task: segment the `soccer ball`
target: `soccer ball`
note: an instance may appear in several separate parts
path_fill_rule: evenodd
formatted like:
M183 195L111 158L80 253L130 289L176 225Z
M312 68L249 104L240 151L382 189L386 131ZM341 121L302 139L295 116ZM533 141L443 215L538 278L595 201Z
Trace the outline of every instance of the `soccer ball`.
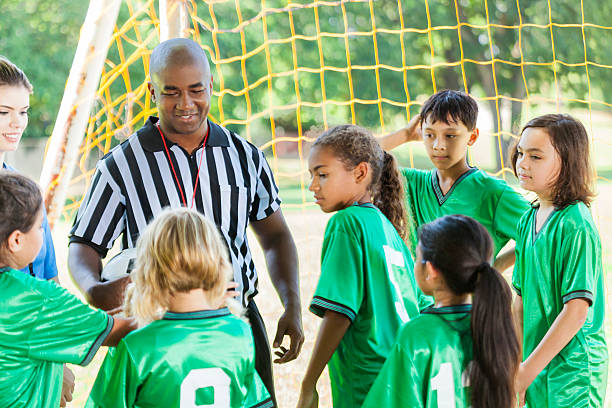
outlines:
M124 250L109 260L103 268L101 274L101 281L111 281L119 279L129 275L129 273L135 268L136 248L129 248Z

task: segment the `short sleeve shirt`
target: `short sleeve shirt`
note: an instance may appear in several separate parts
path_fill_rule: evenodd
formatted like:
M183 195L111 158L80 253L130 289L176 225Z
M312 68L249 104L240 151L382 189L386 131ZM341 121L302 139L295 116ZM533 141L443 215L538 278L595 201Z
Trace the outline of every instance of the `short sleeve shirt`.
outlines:
M430 306L433 301L421 292L415 281L413 269L413 260L408 249L389 220L375 206L371 205L354 205L338 212L330 219L326 228L322 250L321 275L309 310L321 317L329 310L345 315L352 322L328 364L334 407L360 407L363 400L386 358L401 325L419 314L420 309Z
M52 279L58 275L55 252L50 228L47 217L46 211L43 212L43 244L39 253L33 262L29 265L21 270L23 272L44 280ZM2 168L13 171L16 170L4 163Z
M417 317L403 326L387 359L368 395L363 406L369 408L393 408L414 407L433 408L444 407L467 408L471 406L470 392L466 379L467 368L472 360L471 313L471 305L452 306L426 309Z
M0 406L56 408L59 404L63 372L62 363L67 363L84 365L88 364L113 327L113 319L101 310L94 310L54 282L45 281L34 278L19 271L3 269L0 273L0 361Z
M410 216L413 222L410 231L412 250L416 249L417 239L417 231L420 226L446 215L460 214L472 217L482 224L489 231L494 243L494 258L509 240L516 238L516 226L523 213L529 209L529 203L518 193L504 181L488 175L484 172L476 168L472 168L457 179L449 191L444 196L440 188L436 169L426 170L404 168L400 171L405 178L407 206Z
M163 318L129 334L120 342L115 353L108 355L93 387L86 407L128 408L162 406L168 408L177 408L203 406L213 406L237 408L264 408L273 407L273 403L255 368L255 353L252 335L249 325L231 314L227 308L184 313L168 312Z
M535 229L538 207L534 207L521 218L516 248L516 260L512 283L515 290L523 299L523 358L527 359L541 341L563 309L565 303L577 298L585 299L590 305L586 321L581 329L539 375L527 391L526 400L529 407L575 407L579 406L602 407L607 384L608 353L604 333L605 301L600 238L589 210L581 201L561 209L553 211L537 233Z
M122 234L122 248L132 248L148 223L165 207L192 206L216 224L227 245L235 280L238 284L244 306L256 293L257 274L248 243L246 231L249 222L265 219L279 209L281 200L270 168L262 152L254 146L234 133L210 121L206 146L197 148L191 155L178 145L166 140L167 151L156 125L158 118L150 117L141 129L110 152L98 162L91 184L78 211L71 233L70 242L80 242L91 246L104 256L115 240Z

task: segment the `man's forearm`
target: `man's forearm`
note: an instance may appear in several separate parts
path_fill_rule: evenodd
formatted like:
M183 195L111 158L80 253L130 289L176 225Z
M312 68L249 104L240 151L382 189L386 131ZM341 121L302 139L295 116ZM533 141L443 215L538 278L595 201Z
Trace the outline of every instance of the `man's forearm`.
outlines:
M268 270L273 284L285 308L294 306L300 309L300 298L297 250L290 233L288 236L280 237L276 240L275 244L265 250L265 257Z
M87 302L96 307L107 311L119 307L123 302L123 293L130 278L123 278L108 282L100 282L100 273L102 266L100 256L96 250L84 244L78 243L73 243L69 245L68 258L68 265L69 271L74 281L85 297Z
M70 243L68 250L68 269L73 280L81 292L87 297L89 292L93 286L99 283L100 279L100 272L102 268L101 258L97 252L92 248L84 244L78 243Z

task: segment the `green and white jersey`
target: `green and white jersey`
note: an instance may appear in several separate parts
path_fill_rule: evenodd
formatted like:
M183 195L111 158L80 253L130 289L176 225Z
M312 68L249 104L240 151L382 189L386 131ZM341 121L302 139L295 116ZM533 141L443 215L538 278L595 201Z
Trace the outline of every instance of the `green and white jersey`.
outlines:
M581 201L558 211L553 211L537 234L535 230L537 207L532 209L521 218L516 249L516 261L513 277L513 287L522 298L523 308L523 359L527 358L538 345L562 310L566 302L576 298L583 298L591 304L586 321L576 335L537 377L527 391L526 401L529 408L602 407L606 391L608 356L604 334L604 292L600 238L589 210Z
M193 408L202 406L219 407L274 407L269 395L255 369L255 352L251 329L248 324L230 313L226 307L221 309L182 313L167 312L163 318L129 334L120 342L114 354L105 359L85 407L106 407L110 408L135 407Z
M431 305L432 299L424 295L415 282L412 258L408 249L389 220L372 204L352 206L337 212L327 223L322 250L321 275L309 310L322 318L326 310L338 312L349 318L352 322L328 364L332 393L334 408L360 407L369 389L391 349L400 326L419 314L420 310Z
M89 363L112 329L113 319L101 310L94 310L54 282L38 279L19 271L5 268L0 270L0 355L0 407L18 407L57 408L60 402L63 373L63 363L85 365Z
M518 193L503 180L488 175L483 171L473 167L457 179L446 195L442 194L436 169L426 170L403 168L401 172L405 179L407 208L413 221L409 231L412 251L416 248L418 227L446 215L460 214L472 217L483 225L489 231L494 243L494 259L509 240L516 239L516 232L518 221L522 215L529 209L529 203Z
M450 307L428 308L419 316L402 327L396 342L365 401L363 408L400 408L409 407L438 408L442 407L467 408L471 406L469 389L467 385L467 368L472 358L472 341L470 323L471 305L459 305Z

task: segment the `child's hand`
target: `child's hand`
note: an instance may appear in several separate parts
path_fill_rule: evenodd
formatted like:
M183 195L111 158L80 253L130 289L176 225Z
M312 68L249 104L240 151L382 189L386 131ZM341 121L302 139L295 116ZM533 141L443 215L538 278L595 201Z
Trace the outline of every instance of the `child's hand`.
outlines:
M306 388L302 387L297 405L297 408L318 408L318 402L319 398L315 387L311 388Z
M534 378L532 377L524 363L521 363L519 368L515 382L515 391L518 395L518 407L525 407L525 397L526 391L529 386L533 381Z
M422 141L422 135L420 119L420 115L415 115L410 121L407 126L403 129L405 140L405 142L418 141Z
M73 398L72 396L74 391L75 383L75 377L72 371L65 365L63 367L63 381L61 395L60 407L66 407L67 402L71 402Z

